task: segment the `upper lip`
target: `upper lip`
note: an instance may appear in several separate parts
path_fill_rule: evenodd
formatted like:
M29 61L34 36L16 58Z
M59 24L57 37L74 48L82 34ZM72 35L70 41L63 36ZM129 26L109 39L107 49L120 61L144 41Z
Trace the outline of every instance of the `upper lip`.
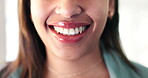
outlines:
M53 26L65 28L73 28L77 27L86 26L90 25L90 23L76 22L51 22L53 23L48 23L48 26Z

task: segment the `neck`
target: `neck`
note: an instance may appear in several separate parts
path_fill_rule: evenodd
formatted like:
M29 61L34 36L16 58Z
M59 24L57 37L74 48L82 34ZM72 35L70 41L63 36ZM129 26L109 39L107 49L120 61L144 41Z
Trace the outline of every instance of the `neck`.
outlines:
M86 76L87 78L86 74L94 72L95 75L95 72L98 77L99 75L99 71L101 74L101 71L106 71L104 70L108 71L107 70L103 61L100 50L99 49L94 51L93 51L90 53L85 54L84 56L78 59L74 60L67 60L59 58L55 56L51 56L51 53L48 57L47 64L47 66L49 70L50 74L56 75L56 76L59 75L59 77L63 75L64 76L68 75L79 74L78 76L81 75L81 74ZM54 77L55 78L55 75Z

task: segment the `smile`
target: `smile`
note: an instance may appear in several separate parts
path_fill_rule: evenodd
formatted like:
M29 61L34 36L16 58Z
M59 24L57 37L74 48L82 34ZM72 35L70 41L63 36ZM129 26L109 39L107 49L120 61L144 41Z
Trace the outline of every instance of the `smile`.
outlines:
M53 26L53 29L58 33L62 34L63 35L72 36L80 34L84 32L89 26L84 26L73 28L67 28L57 27Z
M63 22L59 22L57 23L52 23L48 24L49 29L50 29L56 38L57 39L65 43L74 43L80 41L85 35L87 31L90 27L90 24L86 23L75 23Z

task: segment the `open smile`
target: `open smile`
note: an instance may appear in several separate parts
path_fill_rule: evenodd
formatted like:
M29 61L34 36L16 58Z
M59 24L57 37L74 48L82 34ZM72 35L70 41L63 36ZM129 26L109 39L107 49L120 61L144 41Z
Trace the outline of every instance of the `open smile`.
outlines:
M49 29L51 30L56 38L57 39L65 43L75 43L81 40L85 35L87 31L90 27L90 24L86 23L76 23L62 22L54 22L56 23L52 23L48 24Z

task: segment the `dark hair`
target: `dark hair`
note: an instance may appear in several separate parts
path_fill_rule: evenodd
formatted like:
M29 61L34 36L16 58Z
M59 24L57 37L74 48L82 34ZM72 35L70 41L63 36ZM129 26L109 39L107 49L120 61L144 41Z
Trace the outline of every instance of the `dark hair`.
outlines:
M17 0L19 1L18 4L19 23L19 53L18 57L15 61L11 63L7 69L10 72L7 72L6 76L8 76L8 75L19 67L23 68L22 69L22 71L21 78L42 78L43 76L43 69L45 64L46 58L46 54L45 47L42 41L37 33L37 32L34 27L32 20L31 22L30 13L30 0ZM105 49L109 51L109 50L113 50L120 55L125 62L133 69L135 69L134 67L128 60L123 53L122 49L121 48L119 35L119 31L118 26L119 28L118 22L119 24L118 4L118 0L115 0L115 13L112 19L108 19L107 22L106 26L103 33L101 37L101 45L100 47L104 46Z
M123 50L122 49L120 38L119 33L119 20L118 5L118 0L115 0L115 12L114 16L110 19L109 17L106 24L106 26L103 33L101 37L101 44L100 45L102 49L102 47L106 49L104 50L107 50L107 52L111 52L111 50L117 53L123 60L127 65L130 65L128 66L132 69L137 73L138 73L138 71L136 67L130 62L124 54Z

